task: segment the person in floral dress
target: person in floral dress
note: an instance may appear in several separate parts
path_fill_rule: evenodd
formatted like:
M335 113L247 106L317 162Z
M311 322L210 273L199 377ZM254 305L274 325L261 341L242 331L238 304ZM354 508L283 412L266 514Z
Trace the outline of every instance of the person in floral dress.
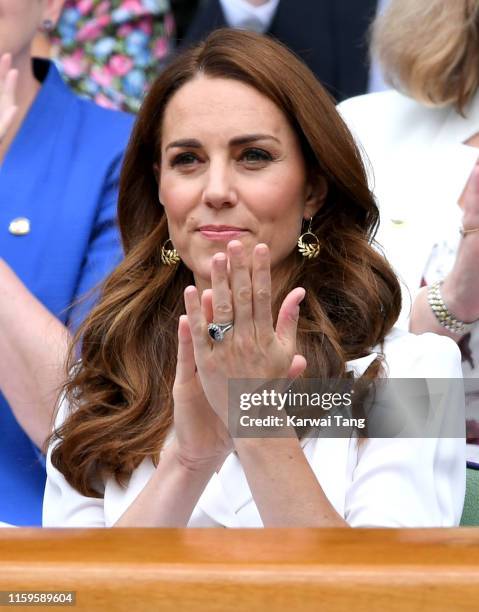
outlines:
M173 47L175 26L169 0L67 0L59 24L52 36L53 54L62 75L70 87L81 95L91 98L100 105L136 113L150 82L157 75Z

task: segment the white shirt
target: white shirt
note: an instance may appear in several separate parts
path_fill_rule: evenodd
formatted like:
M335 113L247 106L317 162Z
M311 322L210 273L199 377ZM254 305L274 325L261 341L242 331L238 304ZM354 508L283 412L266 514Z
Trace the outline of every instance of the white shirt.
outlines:
M327 497L338 513L352 526L423 527L459 525L465 491L465 443L463 438L369 439L358 448L356 438L320 438L301 441L304 453ZM155 469L150 459L145 459L133 473L126 488L120 487L114 479L107 479L102 499L85 497L73 489L50 461L51 448L47 456L47 479L44 502L43 524L47 527L112 527L147 484ZM263 525L238 457L232 452L220 470L211 478L192 513L188 527L259 527ZM448 379L461 377L460 359L457 347L450 339L430 334L417 336L395 329L385 341L384 352L389 376L393 378L419 377ZM455 384L443 397L444 414L438 415L439 420L446 419L453 405L460 423L464 420L463 399ZM348 369L360 376L375 358L376 352L348 363ZM57 417L57 427L64 417L65 411Z
M244 0L219 0L228 26L251 30L263 33L269 29L277 9L280 0L270 0L259 6L255 6Z

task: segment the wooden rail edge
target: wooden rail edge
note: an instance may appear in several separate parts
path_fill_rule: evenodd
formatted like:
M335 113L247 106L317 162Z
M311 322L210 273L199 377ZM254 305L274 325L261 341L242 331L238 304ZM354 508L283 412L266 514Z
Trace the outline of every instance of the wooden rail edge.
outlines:
M479 607L479 528L459 528L455 529L272 529L252 530L184 529L0 529L0 592L75 592L75 606L63 606L73 611L183 612L273 612L277 611L300 612L386 612L426 612L477 611ZM12 605L26 610L53 609L45 605Z

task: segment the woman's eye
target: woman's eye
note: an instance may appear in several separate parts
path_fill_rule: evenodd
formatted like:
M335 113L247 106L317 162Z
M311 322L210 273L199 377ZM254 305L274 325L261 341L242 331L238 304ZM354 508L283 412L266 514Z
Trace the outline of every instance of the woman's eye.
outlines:
M252 148L254 149L249 149L243 152L242 157L243 160L249 163L259 163L263 162L272 161L272 156L267 152L261 149Z
M189 166L193 164L198 161L198 157L193 153L185 152L175 156L171 162L171 166L175 166L179 165L184 166Z

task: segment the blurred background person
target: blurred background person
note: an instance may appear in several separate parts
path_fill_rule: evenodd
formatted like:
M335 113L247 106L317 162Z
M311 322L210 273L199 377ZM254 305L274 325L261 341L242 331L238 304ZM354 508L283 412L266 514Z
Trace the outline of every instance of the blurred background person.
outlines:
M472 379L479 378L479 172L477 164L479 153L479 0L391 0L386 12L375 21L373 29L372 52L378 59L389 82L395 90L355 98L340 104L340 111L364 148L372 166L371 180L380 206L382 219L378 239L414 301L407 299L401 320L415 333L432 332L449 336L457 341L461 350L464 376ZM479 390L470 385L467 399L468 436L471 441L479 437Z
M200 2L198 10L181 44L185 46L205 38L208 33L219 27L229 26L266 33L282 42L303 59L316 76L335 98L339 100L368 91L369 71L367 36L368 27L378 8L377 0L283 0L205 0Z
M67 0L59 23L52 37L52 54L64 79L71 88L81 95L92 98L99 105L133 112L137 112L150 82L162 68L174 44L174 22L169 0Z
M0 283L4 289L0 314L2 356L0 386L2 393L12 398L24 380L23 398L12 411L4 395L0 395L0 491L0 521L21 525L40 524L45 472L39 449L50 431L50 415L54 407L43 410L45 398L38 394L27 361L16 360L15 382L9 373L8 345L9 318L16 290L6 291L6 287L24 286L22 301L29 293L64 325L74 327L84 318L91 304L91 299L69 307L99 283L121 258L121 250L116 224L116 208L120 165L132 125L132 118L128 115L103 109L89 101L79 99L67 88L53 64L47 60L31 60L31 45L37 30L51 31L62 8L63 0L0 0L0 63L3 67L0 82L0 123L4 127L0 139L0 256L3 260Z
M367 29L376 12L381 12L389 0L359 0L352 5L344 0L297 1L285 0L67 0L59 26L51 37L39 34L35 43L35 52L43 57L54 56L65 80L80 94L92 98L101 105L136 112L152 78L164 68L175 46L184 47L203 38L213 29L227 25L269 34L283 42L303 58L336 98L340 99L365 92L385 89L384 81L376 63L369 65L367 50Z
M202 0L170 0L175 23L175 41L177 45L184 37L195 15Z

